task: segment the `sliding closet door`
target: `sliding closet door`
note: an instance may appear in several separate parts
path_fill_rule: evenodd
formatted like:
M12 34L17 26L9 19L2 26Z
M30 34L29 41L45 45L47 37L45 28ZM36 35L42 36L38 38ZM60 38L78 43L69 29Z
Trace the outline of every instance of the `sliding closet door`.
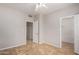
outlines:
M75 43L74 47L75 45L74 49L75 47L75 52L79 54L79 15L76 15L74 16L75 18L74 22L75 20L75 42L73 43Z

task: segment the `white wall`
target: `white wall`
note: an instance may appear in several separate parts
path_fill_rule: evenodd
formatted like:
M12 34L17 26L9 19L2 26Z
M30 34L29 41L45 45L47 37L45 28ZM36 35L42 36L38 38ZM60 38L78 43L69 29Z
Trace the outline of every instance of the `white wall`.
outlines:
M57 47L60 47L60 17L73 15L74 14L78 14L79 12L79 6L77 5L73 6L71 6L61 9L63 10L58 10L52 13L47 15L47 17L46 15L43 23L44 23L44 37L45 41L50 42L48 43L53 43L51 44Z
M21 45L26 43L25 34L25 26L24 17L24 13L21 12L15 9L14 9L7 7L1 7L0 5L0 49L4 49L15 46Z
M62 32L62 42L64 42L73 43L74 45L74 17L66 17L64 18L63 18L61 23L62 23L61 27L62 31L61 34Z
M44 23L44 16L45 15L41 14L39 16L38 22L39 20L39 43L44 43L44 26L43 21Z

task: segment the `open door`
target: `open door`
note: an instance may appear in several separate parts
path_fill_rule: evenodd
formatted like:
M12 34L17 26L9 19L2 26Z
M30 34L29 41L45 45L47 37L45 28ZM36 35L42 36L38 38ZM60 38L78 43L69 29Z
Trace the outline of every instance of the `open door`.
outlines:
M38 34L38 20L35 20L33 24L33 42L38 43L38 37L39 39Z

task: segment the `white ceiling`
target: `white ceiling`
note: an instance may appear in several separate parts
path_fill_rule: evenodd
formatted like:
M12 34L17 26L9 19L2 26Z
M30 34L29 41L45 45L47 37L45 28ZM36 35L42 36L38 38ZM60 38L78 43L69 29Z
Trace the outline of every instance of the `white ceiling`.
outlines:
M33 15L38 13L35 11L36 3L2 3L4 4L0 4L0 6L7 6L15 8L17 8L17 9L22 11L28 14L33 14ZM49 7L45 10L42 10L43 15L44 14L47 14L53 12L57 10L68 6L73 5L72 3L47 3L46 6Z

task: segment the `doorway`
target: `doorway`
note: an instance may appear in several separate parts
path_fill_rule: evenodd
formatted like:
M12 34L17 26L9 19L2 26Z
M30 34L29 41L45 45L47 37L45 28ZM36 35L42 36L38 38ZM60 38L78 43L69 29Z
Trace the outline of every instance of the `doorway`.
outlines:
M74 17L73 16L69 16L67 17L63 17L61 20L61 28L60 26L61 30L60 33L61 31L61 36L60 34L61 38L60 41L61 39L61 47L64 48L62 47L66 48L70 48L74 50Z
M27 36L26 35L27 39L26 37L27 41L26 39L27 43L28 44L32 44L33 42L33 22L26 22L26 26L27 30L26 32Z

